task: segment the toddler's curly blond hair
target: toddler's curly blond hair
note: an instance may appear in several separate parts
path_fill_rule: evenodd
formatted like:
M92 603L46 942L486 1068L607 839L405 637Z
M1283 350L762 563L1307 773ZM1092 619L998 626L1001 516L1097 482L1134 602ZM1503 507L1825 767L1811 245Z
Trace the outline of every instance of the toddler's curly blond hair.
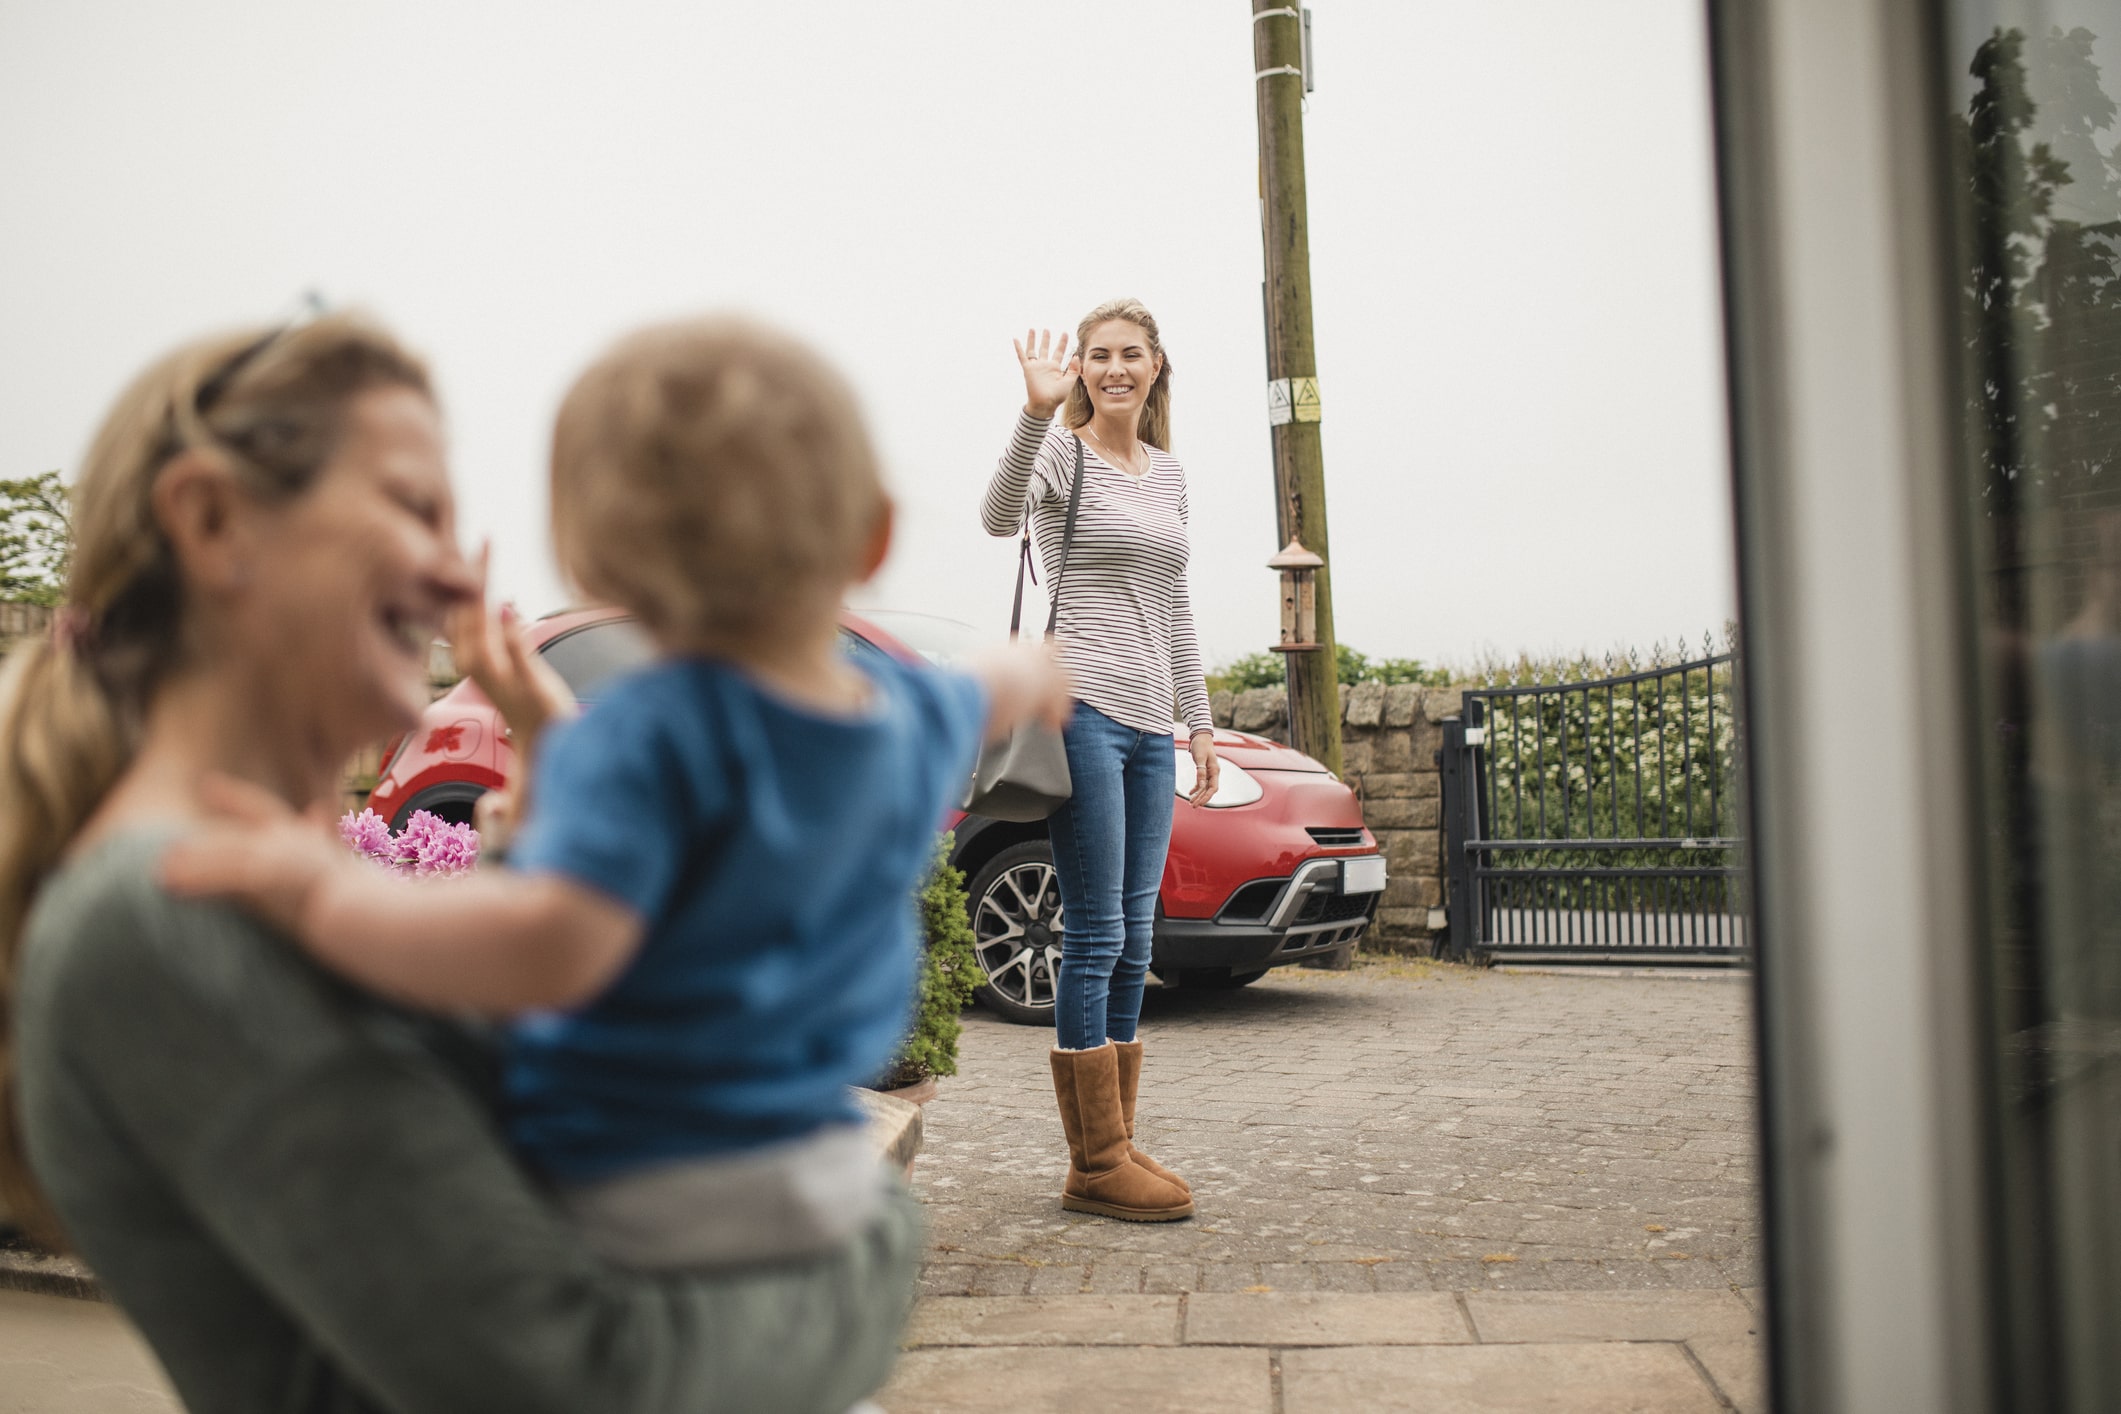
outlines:
M887 504L876 456L849 386L822 358L789 336L739 318L710 317L648 327L622 339L583 373L563 401L555 427L551 468L553 539L561 567L587 596L628 609L669 650L738 655L834 610L843 591L858 575Z

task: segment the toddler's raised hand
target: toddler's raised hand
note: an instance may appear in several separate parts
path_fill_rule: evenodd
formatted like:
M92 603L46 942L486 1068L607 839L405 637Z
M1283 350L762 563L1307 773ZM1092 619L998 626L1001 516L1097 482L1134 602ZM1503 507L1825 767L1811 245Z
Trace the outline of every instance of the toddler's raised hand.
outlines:
M456 666L474 681L502 715L522 760L548 722L573 716L580 708L564 680L528 645L512 608L504 606L497 615L489 606L486 587L491 547L483 545L474 562L479 586L477 594L453 607L446 624Z
M520 814L516 793L512 787L506 786L486 793L475 802L473 824L480 838L482 858L499 859L512 844Z
M1039 721L1057 730L1065 727L1073 707L1072 683L1045 643L1022 643L985 653L971 665L972 674L986 685L990 703L986 729L987 741L999 740L1019 725Z

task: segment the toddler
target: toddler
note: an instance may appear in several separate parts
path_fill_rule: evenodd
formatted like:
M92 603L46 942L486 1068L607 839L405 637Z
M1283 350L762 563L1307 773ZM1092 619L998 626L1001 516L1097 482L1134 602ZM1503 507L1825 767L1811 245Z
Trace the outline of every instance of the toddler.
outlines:
M943 812L965 785L981 738L1037 718L1059 726L1070 704L1057 668L1033 649L998 657L971 677L840 651L837 612L845 591L881 566L890 540L891 509L850 391L819 359L784 336L717 318L653 328L624 339L576 382L557 417L550 474L555 545L564 571L588 597L630 610L660 649L653 663L609 684L579 717L517 633L473 605L450 625L464 663L509 721L529 776L511 804L521 824L504 869L444 883L395 880L320 840L314 828L231 795L231 809L252 817L237 846L207 838L173 848L163 867L172 888L234 894L288 928L319 961L372 990L430 1010L470 1009L515 1017L502 1073L511 1138L602 1253L629 1266L694 1268L791 1259L831 1249L864 1229L889 1189L847 1089L883 1073L907 1025L917 975L914 894Z

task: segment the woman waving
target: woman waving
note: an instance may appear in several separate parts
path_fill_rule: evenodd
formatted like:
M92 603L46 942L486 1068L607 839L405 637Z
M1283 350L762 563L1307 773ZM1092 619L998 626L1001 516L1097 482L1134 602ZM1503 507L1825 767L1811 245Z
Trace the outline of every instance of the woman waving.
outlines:
M994 536L1014 534L1028 512L1059 605L1055 647L1077 688L1078 704L1064 735L1074 794L1048 821L1065 923L1051 1068L1071 1157L1061 1205L1066 1209L1140 1221L1168 1221L1193 1214L1190 1187L1130 1144L1143 1052L1136 1035L1174 806L1171 728L1174 700L1189 729L1197 770L1193 806L1213 797L1218 775L1209 706L1187 587L1189 509L1185 472L1169 450L1171 368L1154 319L1138 301L1123 298L1096 307L1079 324L1072 358L1066 334L1030 333L1017 346L1028 399L982 502L983 525ZM1074 533L1062 559L1068 506L1078 468L1084 480Z

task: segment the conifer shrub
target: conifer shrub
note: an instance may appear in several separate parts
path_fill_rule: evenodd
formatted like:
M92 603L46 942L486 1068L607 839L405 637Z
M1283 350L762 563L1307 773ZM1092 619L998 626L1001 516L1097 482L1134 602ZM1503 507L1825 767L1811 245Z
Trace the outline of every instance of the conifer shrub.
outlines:
M918 896L922 949L918 995L911 1030L899 1056L878 1086L887 1089L914 1084L928 1077L956 1074L961 1015L983 978L973 948L964 874L949 862L955 836L947 832L937 838L932 869Z

